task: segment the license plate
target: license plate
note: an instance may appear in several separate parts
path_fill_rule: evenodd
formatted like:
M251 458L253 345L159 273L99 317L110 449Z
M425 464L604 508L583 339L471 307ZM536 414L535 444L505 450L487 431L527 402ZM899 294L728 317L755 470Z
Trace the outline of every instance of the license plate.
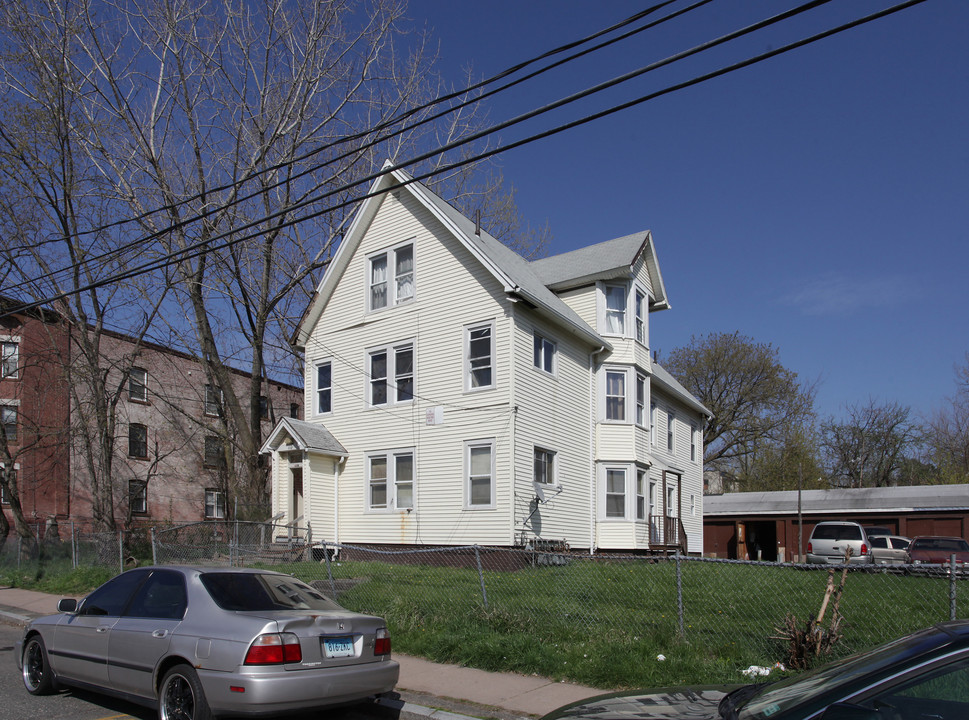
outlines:
M323 638L325 656L329 658L337 658L350 657L354 656L354 644L352 638L348 637L342 637L338 638Z

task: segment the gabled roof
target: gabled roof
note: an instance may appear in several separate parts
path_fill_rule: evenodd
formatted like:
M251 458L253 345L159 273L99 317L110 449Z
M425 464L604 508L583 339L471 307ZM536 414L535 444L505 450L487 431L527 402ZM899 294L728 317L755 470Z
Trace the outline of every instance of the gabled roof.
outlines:
M260 454L265 454L277 449L286 444L292 444L296 449L340 457L346 457L350 454L323 425L286 417L281 419L269 435L260 450Z
M650 275L653 293L652 309L667 309L669 305L650 231L646 230L623 237L599 243L568 252L533 261L531 267L545 285L556 292L589 284L596 281L628 277L632 268L640 258L644 259Z
M406 172L387 163L384 167L385 173L375 181L333 258L293 338L293 344L300 348L305 346L329 299L376 214L384 193L397 190L409 193L435 216L443 225L482 265L503 287L509 295L532 306L538 312L596 347L611 349L612 345L584 321L537 276L530 263L484 231L477 235L474 223Z

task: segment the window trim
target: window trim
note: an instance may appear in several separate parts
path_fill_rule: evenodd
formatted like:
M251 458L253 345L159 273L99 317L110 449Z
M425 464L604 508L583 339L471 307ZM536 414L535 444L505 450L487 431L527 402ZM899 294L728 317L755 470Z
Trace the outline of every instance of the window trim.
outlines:
M203 404L203 414L207 417L222 417L224 410L224 392L219 388L207 382L204 387ZM210 412L210 406L216 406L216 412ZM210 399L210 393L216 396L214 399Z
M139 404L150 404L148 396L148 373L147 369L140 367L131 367L128 371L128 378L127 389L128 401ZM143 378L137 381L133 378L135 373L143 373ZM133 385L142 391L140 397L133 392Z
M628 328L629 302L629 282L604 282L602 285L603 310L602 321L602 334L609 336L627 337ZM622 289L623 303L621 308L611 309L609 305L610 289ZM621 327L618 331L610 329L609 325L610 313L614 315L618 314L621 323Z
M314 368L314 396L313 400L314 416L327 416L332 414L333 410L333 362L329 359L324 359L315 363ZM324 390L320 385L320 370L324 367L329 367L329 383ZM326 390L329 407L327 410L321 410L321 393Z
M629 520L629 483L630 479L629 475L630 465L626 464L608 464L602 466L600 481L601 502L600 519L605 522L625 522ZM622 496L622 515L610 515L609 497ZM610 475L614 473L621 474L622 484L622 493L610 492L609 487Z
M559 465L558 456L558 452L542 446L535 445L533 448L533 474L532 478L534 482L550 488L558 487L558 469ZM539 472L540 454L542 458L541 462L544 467L544 471L542 475L545 479L541 481Z
M557 343L538 331L534 331L533 342L533 367L537 370L553 377L557 375Z
M487 391L496 389L497 385L496 340L496 324L493 319L488 321L466 325L464 329L464 357L463 361L464 373L464 391L469 393ZM489 354L490 384L473 385L474 374L471 364L471 350L472 332L488 329L490 342Z
M225 519L227 510L226 493L222 490L208 486L204 491L203 514L206 519ZM213 513L209 513L209 506L213 507ZM210 502L210 494L212 497L212 502ZM221 509L221 514L218 513Z
M416 243L414 237L392 246L367 255L365 266L366 308L368 313L384 311L395 307L416 301ZM386 285L385 292L385 303L378 306L374 305L373 289L375 285L373 271L374 263L382 258L385 263L385 278L382 282ZM411 251L411 268L409 273L399 274L398 252L409 247ZM408 295L401 295L398 287L401 276L411 275L411 282L412 292Z
M369 513L378 513L409 512L416 509L417 464L415 447L366 452L365 480L366 484L365 501L365 511ZM372 505L372 462L377 459L385 460L386 474L384 479L386 500L385 505ZM411 505L400 505L400 488L402 484L398 476L398 459L407 457L411 459L412 474L410 479L411 493Z
M147 460L149 456L148 425L142 423L128 423L128 459ZM136 454L132 449L136 449L134 443L139 442L133 438L132 432L139 428L143 430L144 454Z
M630 368L618 367L610 367L608 366L603 368L603 385L602 418L603 422L613 424L629 424L629 419L628 407L629 403L629 382ZM622 418L613 418L609 417L609 402L610 398L619 398L619 395L609 395L609 379L610 375L621 375L623 379L622 396Z
M132 515L148 515L148 503L147 482L136 480L129 480L128 486L129 508Z
M473 511L482 510L496 510L496 442L494 438L487 439L464 441L464 469L463 473L464 495L464 509ZM472 503L472 494L471 455L473 449L488 448L490 455L489 481L490 485L490 498L488 503Z
M366 356L366 366L367 370L365 396L368 408L384 408L414 403L416 397L417 367L417 360L416 343L412 340L407 340L378 347L368 348ZM410 351L412 357L410 379L411 390L410 397L400 399L399 377L407 377L406 375L398 376L397 360L399 352ZM373 361L374 357L381 354L385 354L385 374L382 378L373 376ZM382 383L385 389L384 402L374 403L373 389Z

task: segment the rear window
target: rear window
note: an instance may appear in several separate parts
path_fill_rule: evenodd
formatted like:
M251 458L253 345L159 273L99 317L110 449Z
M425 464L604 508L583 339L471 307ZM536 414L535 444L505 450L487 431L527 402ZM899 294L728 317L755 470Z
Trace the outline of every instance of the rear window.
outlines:
M953 538L937 538L927 539L923 538L917 540L912 543L911 548L919 550L944 550L958 552L969 550L969 544L964 540Z
M216 604L225 610L234 611L312 610L321 611L342 610L340 606L311 586L293 578L283 575L244 573L206 573L201 576L202 583Z
M831 540L862 540L861 527L854 525L819 525L814 528L812 535L812 539Z

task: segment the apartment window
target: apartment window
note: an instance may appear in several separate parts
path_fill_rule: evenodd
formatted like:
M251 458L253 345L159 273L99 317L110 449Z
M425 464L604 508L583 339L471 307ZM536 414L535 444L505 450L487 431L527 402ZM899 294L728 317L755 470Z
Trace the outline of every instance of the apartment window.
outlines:
M553 363L555 355L556 346L553 342L536 333L534 337L534 366L550 374L554 372L554 367Z
M690 433L691 442L690 455L690 460L694 462L697 460L697 453L698 437L697 428L696 424L691 424Z
M534 450L534 473L533 478L535 482L550 485L555 485L555 459L556 453L551 451L536 447Z
M372 311L412 300L415 294L414 269L414 245L410 243L389 251L372 256L369 261L369 306ZM392 268L394 281L391 282L389 275Z
M18 438L18 412L17 407L8 405L0 405L0 422L5 438L8 443L16 442Z
M269 411L270 407L269 400L267 396L259 396L259 415L260 419L269 419Z
M405 510L414 508L414 480L415 466L413 449L388 453L369 455L368 474L369 497L367 506L371 509L392 509Z
M132 514L147 514L148 510L147 505L147 484L140 481L129 481L129 506Z
M146 370L141 368L130 368L128 375L128 397L129 401L144 403L148 403L148 390L147 385L148 375Z
M332 366L330 362L317 364L316 373L316 383L317 405L316 410L317 414L326 414L332 412Z
M204 454L203 463L205 467L209 468L222 469L226 467L225 451L225 445L222 438L218 436L206 436L204 442Z
M646 503L647 481L647 471L639 469L637 473L636 498L636 516L637 520L646 520Z
M607 518L625 518L626 514L626 473L624 469L606 469L605 506L605 514Z
M9 505L9 499L5 485L0 485L0 504L5 505ZM12 476L9 480L14 484L16 484L17 478L17 472L15 468L12 472ZM0 472L4 472L4 466L0 465Z
M414 352L412 342L398 346L371 351L369 356L370 372L370 406L380 406L407 402L414 399Z
M644 293L637 289L635 296L635 317L636 337L637 341L643 344L647 344L646 339L646 297Z
M493 507L495 503L494 494L495 489L494 484L494 441L485 441L483 442L470 442L466 444L465 459L467 486L466 490L468 506L472 508Z
M674 430L675 432L674 423L675 415L671 412L667 412L667 450L671 453L675 453L675 443L674 441L675 437Z
M222 415L223 401L223 393L221 389L211 385L205 385L204 408L204 415L218 417Z
M655 403L650 403L650 423L649 428L650 446L655 448L656 442L656 423L657 407Z
M211 488L205 489L205 517L212 519L224 519L226 515L225 494L223 491Z
M494 371L494 329L491 323L484 325L466 328L466 355L467 359L466 372L468 389L473 390L491 388L495 386Z
M606 303L606 332L614 334L624 334L625 330L626 300L626 287L623 285L607 285L605 289Z
M636 388L636 424L645 428L646 418L646 377L637 373Z
M140 459L148 459L148 430L146 425L133 423L128 425L128 453L129 457Z
M0 343L0 379L5 378L14 378L18 377L19 369L19 342L6 340Z
M295 419L299 419L299 403L290 403L290 417Z
M608 371L606 374L606 419L614 421L625 421L626 417L625 410L625 396L626 390L625 386L626 374L624 371Z

